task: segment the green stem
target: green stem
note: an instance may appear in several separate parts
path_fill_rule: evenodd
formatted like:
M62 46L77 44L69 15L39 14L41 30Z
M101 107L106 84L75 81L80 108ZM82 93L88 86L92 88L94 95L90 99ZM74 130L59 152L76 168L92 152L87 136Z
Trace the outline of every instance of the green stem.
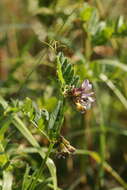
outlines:
M103 165L105 161L106 145L106 136L104 122L103 111L101 105L101 100L98 100L97 98L98 109L99 107L100 121L100 127L101 133L99 137L100 139L100 155L101 159L99 173L99 185L100 187L98 188L103 187L104 183L104 170ZM99 97L99 90L97 85L95 82L94 86L95 84L96 93L96 97Z
M49 156L53 148L54 144L55 143L50 143L47 153L43 161L42 162L42 163L39 170L36 175L36 176L31 185L30 190L34 190L37 182L38 180L41 176L43 172L45 164L47 160L47 159Z

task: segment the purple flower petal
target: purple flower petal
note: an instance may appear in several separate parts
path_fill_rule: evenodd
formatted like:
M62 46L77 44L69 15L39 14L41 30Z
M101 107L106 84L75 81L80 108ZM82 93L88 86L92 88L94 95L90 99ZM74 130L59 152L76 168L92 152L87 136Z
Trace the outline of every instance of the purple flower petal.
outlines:
M92 84L90 84L88 79L84 80L84 81L81 86L83 90L87 91L92 89Z
M82 98L86 98L90 96L94 95L94 92L89 92L91 93L82 93L81 99Z
M84 80L81 86L83 88L85 88L89 83L90 82L86 79L87 80Z

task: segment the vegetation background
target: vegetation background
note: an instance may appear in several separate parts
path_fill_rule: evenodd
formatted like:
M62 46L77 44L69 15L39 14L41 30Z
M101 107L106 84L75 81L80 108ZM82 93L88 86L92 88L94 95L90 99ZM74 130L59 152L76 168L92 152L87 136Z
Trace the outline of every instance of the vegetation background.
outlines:
M64 122L62 126L62 134L76 149L75 153L64 158L60 158L54 150L51 154L51 159L46 162L50 169L44 168L44 172L38 177L35 189L46 190L50 189L77 190L122 190L127 189L127 88L127 4L126 0L90 0L86 1L80 0L0 0L0 105L0 190L33 190L29 188L30 178L35 180L36 176L36 172L39 168L49 145L47 138L40 133L38 129L33 126L29 119L19 113L20 121L13 114L19 111L18 105L23 102L26 97L30 98L34 104L36 103L40 109L46 109L51 114L56 107L59 94L59 88L56 69L56 56L59 52L63 52L68 59L70 64L74 66L75 73L80 76L80 85L84 79L89 79L93 86L95 93L96 101L90 110L83 114L77 111L75 107L70 100L66 101L64 116ZM26 111L30 104L26 104Z

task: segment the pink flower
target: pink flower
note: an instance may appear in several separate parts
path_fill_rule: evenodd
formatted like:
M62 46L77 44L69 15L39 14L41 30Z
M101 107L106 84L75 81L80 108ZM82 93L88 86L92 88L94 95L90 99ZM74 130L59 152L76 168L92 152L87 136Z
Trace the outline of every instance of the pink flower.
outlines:
M86 80L84 80L81 86L82 87L76 88L72 88L72 89L71 93L74 99L74 101L77 107L77 109L83 113L87 110L90 109L92 104L95 100L93 97L94 93L93 91L92 93L92 85L87 78Z

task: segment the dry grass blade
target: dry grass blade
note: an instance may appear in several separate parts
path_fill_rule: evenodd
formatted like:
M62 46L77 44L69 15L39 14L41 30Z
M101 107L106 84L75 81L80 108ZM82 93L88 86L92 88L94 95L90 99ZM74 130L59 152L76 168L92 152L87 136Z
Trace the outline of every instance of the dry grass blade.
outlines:
M120 176L106 161L104 162L103 163L103 167L106 171L110 173L110 175L112 175L117 182L123 186L125 190L127 189L127 184ZM77 149L76 154L81 154L88 155L93 158L96 162L97 163L101 164L101 159L98 153L97 153L93 151L78 150Z

